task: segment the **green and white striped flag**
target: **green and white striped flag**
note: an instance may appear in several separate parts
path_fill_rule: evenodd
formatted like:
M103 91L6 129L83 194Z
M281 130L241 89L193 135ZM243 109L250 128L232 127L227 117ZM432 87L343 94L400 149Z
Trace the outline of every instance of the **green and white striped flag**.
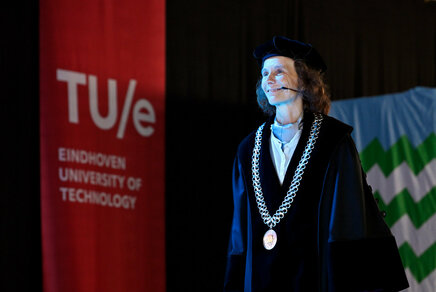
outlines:
M374 194L379 200L379 208L387 212L385 220L395 236L410 285L405 291L416 292L436 292L436 106L436 89L418 87L405 92L374 97L362 98L333 102L330 115L354 127L353 136L369 183L372 187Z

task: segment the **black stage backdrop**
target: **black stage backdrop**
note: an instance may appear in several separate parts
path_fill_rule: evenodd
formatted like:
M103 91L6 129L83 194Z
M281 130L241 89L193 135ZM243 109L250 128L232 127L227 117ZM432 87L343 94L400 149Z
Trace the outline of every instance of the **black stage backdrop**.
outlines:
M221 291L228 237L232 212L231 175L233 160L239 141L265 119L256 106L254 89L259 69L251 56L254 46L278 34L312 43L326 60L333 100L403 91L416 85L436 87L436 3L413 0L358 1L320 0L269 1L191 0L179 1L167 0L167 120L166 197L167 283L168 291ZM1 264L0 291L41 291L41 275L39 190L38 16L38 1L9 2L9 8L1 10L2 31L0 65L3 93L1 101L2 156L0 230L0 260Z
M38 1L3 1L0 16L1 29L0 46L1 105L0 110L1 147L0 156L1 169L0 178L0 291L42 291L40 216L39 165L39 113L38 46Z

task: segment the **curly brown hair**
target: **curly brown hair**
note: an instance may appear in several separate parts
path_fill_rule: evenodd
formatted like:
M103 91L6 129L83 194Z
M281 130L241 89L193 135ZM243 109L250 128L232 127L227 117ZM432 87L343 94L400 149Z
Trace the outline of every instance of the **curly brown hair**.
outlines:
M303 97L303 104L304 110L308 110L314 112L319 112L325 114L329 113L330 105L330 95L328 86L326 82L325 73L313 69L307 66L303 60L298 60L294 60L294 65L298 78L298 87ZM262 77L261 76L257 83L256 87L257 101L261 109L268 115L273 116L276 110L274 106L270 105L261 85L262 81Z

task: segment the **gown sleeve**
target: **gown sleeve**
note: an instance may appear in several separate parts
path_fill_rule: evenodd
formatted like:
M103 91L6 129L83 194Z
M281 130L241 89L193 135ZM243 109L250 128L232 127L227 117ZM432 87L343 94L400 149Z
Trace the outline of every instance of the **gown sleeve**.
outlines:
M229 242L227 257L227 262L224 285L224 291L244 291L244 286L245 262L246 256L246 227L247 221L246 216L246 211L247 197L246 188L242 174L241 165L237 156L235 159L233 169L233 193L234 207L233 218Z
M395 240L384 220L376 203L371 190L366 181L366 176L362 169L359 156L351 137L347 135L340 144L332 156L325 176L322 197L319 210L320 214L319 219L319 244L322 267L321 277L324 287L323 291L399 291L408 287L408 284Z

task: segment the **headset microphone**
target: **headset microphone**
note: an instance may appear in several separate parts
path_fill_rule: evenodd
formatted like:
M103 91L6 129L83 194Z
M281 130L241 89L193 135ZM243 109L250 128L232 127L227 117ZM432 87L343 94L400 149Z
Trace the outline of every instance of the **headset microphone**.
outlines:
M290 90L298 93L302 93L302 91L296 89L284 87L282 87L279 89Z

